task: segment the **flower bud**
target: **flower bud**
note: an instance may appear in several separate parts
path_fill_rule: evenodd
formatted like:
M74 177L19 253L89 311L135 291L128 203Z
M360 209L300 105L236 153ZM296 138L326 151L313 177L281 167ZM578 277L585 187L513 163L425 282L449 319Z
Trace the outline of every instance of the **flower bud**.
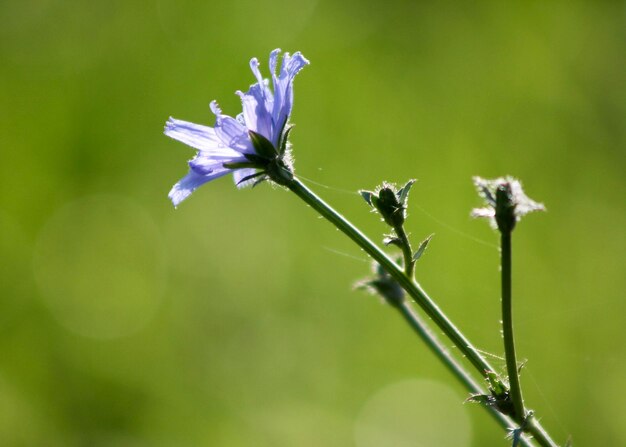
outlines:
M401 227L404 223L406 216L406 205L409 191L415 180L411 180L399 190L393 185L385 182L373 192L369 191L360 191L361 194L368 204L377 210L385 222L390 226L394 228Z
M356 288L364 289L378 295L386 301L389 304L393 306L399 306L404 302L405 296L404 290L390 274L381 266L377 263L373 263L372 267L373 273L372 277L363 280L356 284Z

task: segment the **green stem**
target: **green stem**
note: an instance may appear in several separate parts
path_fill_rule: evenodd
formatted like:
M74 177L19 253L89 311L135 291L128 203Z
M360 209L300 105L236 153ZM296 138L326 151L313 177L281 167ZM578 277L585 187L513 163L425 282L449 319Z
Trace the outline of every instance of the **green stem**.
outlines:
M514 338L512 312L512 232L510 231L501 231L501 266L502 322L503 334L507 372L509 380L509 391L514 407L516 422L522 426L527 415L524 405L519 376ZM545 430L535 418L532 416L526 428L542 446L558 447Z
M494 371L493 367L487 362L477 350L452 323L415 281L407 276L396 263L392 260L352 224L298 180L294 177L280 182L288 188L321 215L350 238L383 267L416 302L454 344L485 379L488 372ZM542 447L557 447L545 432L537 420L533 420L529 429L538 441Z
M538 420L533 417L530 420L526 431L533 435L534 439L543 447L559 447L551 438L543 427Z
M442 343L426 322L417 314L409 302L403 299L401 302L391 306L397 309L404 319L431 351L444 365L465 387L471 395L483 395L487 392L454 357L446 345ZM401 242L401 247L404 258L404 271L406 276L413 278L415 265L411 244L403 225L399 225L394 229ZM493 407L487 407L488 412L504 430L510 430L516 423ZM520 440L521 444L528 447L532 447L532 443L526 436L522 436Z
M407 301L403 301L400 305L394 306L400 313L412 329L418 334L420 338L453 375L463 384L470 394L484 395L486 393L482 386L476 382L462 365L458 363L449 350L438 338L428 326L428 324L418 315ZM485 407L500 426L506 430L509 430L515 426L515 422L492 407ZM521 444L528 447L533 447L532 443L525 435L520 440Z
M469 391L470 395L483 395L487 392L474 379L470 374L453 356L447 346L443 344L429 326L414 310L410 303L403 299L401 302L393 305L400 313L405 320L432 352L446 367L465 387ZM403 225L398 225L394 229L401 243L400 247L403 253L404 261L404 272L407 277L413 278L415 265L411 244ZM487 407L489 412L499 425L508 431L515 423L511 419L492 407ZM524 436L520 440L524 446L533 447L528 438Z
M403 225L399 225L394 229L397 235L401 242L401 247L403 254L404 259L405 273L408 278L413 279L414 273L415 262L413 259L413 253L410 241L407 235Z
M352 224L315 194L295 177L285 185L293 192L350 238L383 267L413 299L467 358L484 378L489 371L495 370L478 351L453 324L416 282L407 276L402 269Z
M514 339L512 313L512 271L511 267L512 263L511 250L511 231L501 231L501 284L502 324L506 364L509 382L509 390L515 412L515 418L521 424L526 415L520 384Z

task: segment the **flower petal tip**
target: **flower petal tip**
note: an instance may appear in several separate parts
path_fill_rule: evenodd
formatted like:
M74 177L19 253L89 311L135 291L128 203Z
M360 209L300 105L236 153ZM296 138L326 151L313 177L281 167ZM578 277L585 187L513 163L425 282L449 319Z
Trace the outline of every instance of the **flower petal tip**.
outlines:
M191 194L190 190L181 189L179 186L179 182L169 191L168 197L171 201L175 209L177 209L180 203L184 200Z
M170 116L166 122L165 121L164 130L164 134L168 135L167 134L169 130L170 130L174 127L175 123L174 118Z
M216 100L212 100L214 101L211 101L210 106L211 111L217 116L221 115L222 113L222 111L219 105Z

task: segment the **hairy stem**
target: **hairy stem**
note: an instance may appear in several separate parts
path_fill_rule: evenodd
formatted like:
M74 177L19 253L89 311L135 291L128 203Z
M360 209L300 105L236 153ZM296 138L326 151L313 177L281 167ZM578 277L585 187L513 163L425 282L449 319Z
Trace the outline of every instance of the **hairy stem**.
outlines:
M482 395L486 392L480 384L476 382L470 374L454 357L447 347L442 343L424 320L418 315L407 301L403 301L400 305L394 306L413 330L417 333L420 338L453 375L461 382L470 394L475 394ZM506 430L509 430L515 426L515 422L492 407L485 407L500 426ZM520 438L521 445L528 447L533 447L532 443L525 435Z
M407 235L403 225L399 225L394 229L397 235L401 242L401 249L403 253L405 270L405 273L408 278L412 279L414 274L415 261L413 259L413 253L410 241Z
M294 177L286 186L330 222L350 238L383 267L416 302L481 374L485 377L488 371L494 371L494 369L478 351L452 323L417 283L406 275L403 270L380 249L352 224Z
M414 300L454 344L482 376L486 378L488 373L495 370L488 362L446 316L419 285L419 284L405 274L397 264L393 261L358 229L308 188L298 179L294 177L280 184L288 188L323 217L344 233L383 267ZM532 434L542 447L557 447L537 420L533 419L529 424L528 431Z
M521 426L526 426L526 431L530 432L542 446L558 447L545 430L535 418L527 416L523 400L519 376L514 339L512 313L512 248L511 231L501 231L501 251L502 313L502 322L506 364L509 381L509 392L514 405L516 422ZM530 417L530 421L525 421L526 417Z
M509 382L509 390L515 411L516 419L521 422L526 416L520 384L514 339L512 313L512 273L511 268L512 264L511 249L511 231L501 231L501 286L502 324L506 363Z
M431 329L428 324L414 310L409 302L403 300L398 304L392 306L397 309L404 319L431 351L444 365L464 386L471 395L484 395L486 391L457 360L446 346ZM400 241L404 259L404 272L409 278L413 278L415 265L411 244L403 225L399 225L394 229ZM493 407L487 407L490 414L503 429L510 430L516 423ZM525 436L521 436L520 440L521 446L532 447L531 441Z

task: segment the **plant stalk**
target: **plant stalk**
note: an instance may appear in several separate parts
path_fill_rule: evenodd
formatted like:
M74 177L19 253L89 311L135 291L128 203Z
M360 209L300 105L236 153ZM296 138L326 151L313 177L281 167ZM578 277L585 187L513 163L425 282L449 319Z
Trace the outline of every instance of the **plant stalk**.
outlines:
M308 188L295 176L290 179L280 183L285 186L352 240L385 269L414 300L454 344L485 379L488 373L495 370L488 362L447 317L417 283L403 272L401 268L351 223ZM537 420L533 419L529 424L528 431L532 434L542 447L558 447L551 439ZM457 376L466 386L465 379Z
M501 289L502 323L502 330L504 343L506 364L509 383L509 390L515 412L515 418L521 423L526 417L520 383L513 331L512 308L512 268L511 231L501 231Z
M429 326L415 311L408 300L404 299L400 302L392 305L431 351L444 365L464 386L471 395L482 395L486 393L482 386L476 382L469 372L457 361L448 348L436 335ZM411 244L403 225L397 225L394 229L401 243L401 248L404 259L404 271L406 276L413 279L415 266ZM503 429L510 430L516 423L493 407L487 407L490 414ZM523 435L520 439L521 445L528 447L534 446L528 438Z
M420 338L435 355L445 366L464 386L471 395L477 394L482 395L486 392L480 384L476 382L470 374L453 356L449 350L438 338L432 331L424 320L415 312L410 303L405 300L399 306L394 306L413 330L417 333ZM485 407L500 426L507 431L512 429L515 425L515 422L492 407ZM532 447L533 444L527 436L523 435L520 439L521 445L528 447Z
M399 225L394 228L395 231L402 244L401 249L403 253L405 270L405 273L408 278L413 279L414 273L415 262L413 259L413 253L410 241L407 235L403 225Z
M501 231L501 262L502 302L502 323L505 352L505 357L509 382L509 392L514 405L515 417L516 422L521 426L526 424L526 430L534 436L542 446L558 447L545 430L535 418L527 415L524 405L520 382L514 339L512 312L512 231ZM530 421L525 424L526 417L530 417Z
M402 269L359 230L296 178L295 177L290 181L285 183L287 187L320 214L351 239L386 270L415 301L472 364L485 378L488 371L494 371L494 369L478 351L453 324L418 284L406 275Z

